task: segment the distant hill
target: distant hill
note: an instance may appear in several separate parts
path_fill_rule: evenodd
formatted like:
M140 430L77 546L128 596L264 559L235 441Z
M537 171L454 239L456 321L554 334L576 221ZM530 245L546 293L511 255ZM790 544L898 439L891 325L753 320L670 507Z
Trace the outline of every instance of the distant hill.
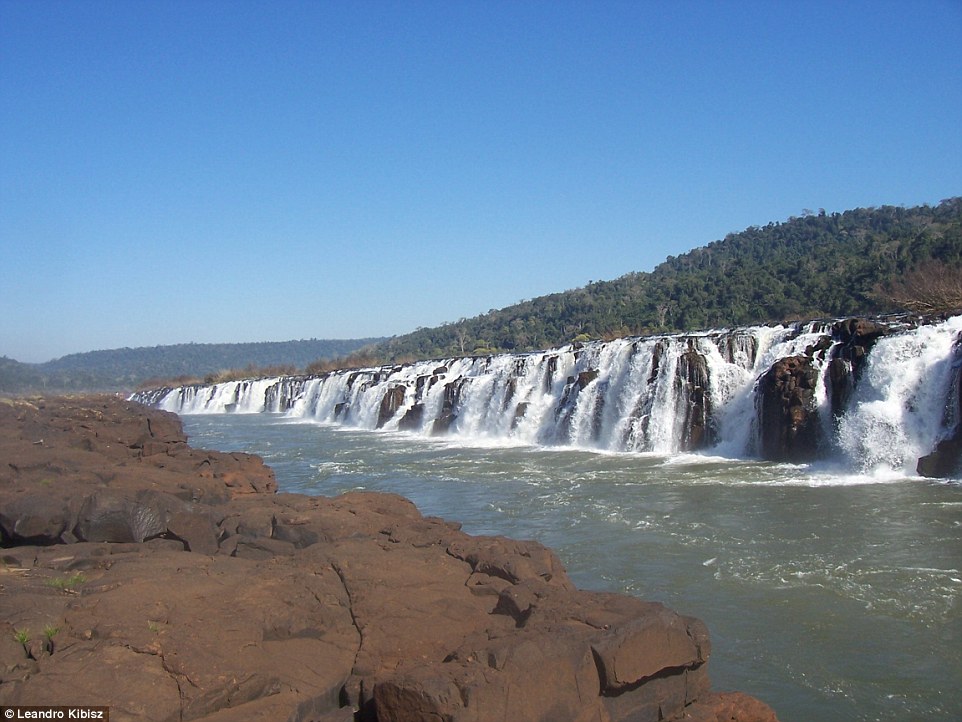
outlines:
M386 362L469 354L542 349L577 340L734 326L903 310L905 306L883 288L934 263L959 275L962 264L962 198L951 198L935 206L866 208L829 214L822 211L760 227L754 226L664 262L649 273L630 273L615 280L590 283L586 287L539 297L468 319L399 336L366 350L365 358Z
M332 359L350 354L360 348L384 340L379 338L346 340L321 340L317 339L277 342L221 344L185 344L95 351L68 355L45 363L35 364L19 362L5 357L0 358L0 392L11 393L62 391L130 390L151 379L163 380L187 377L200 379L231 369L252 370L276 367L300 370L322 359Z

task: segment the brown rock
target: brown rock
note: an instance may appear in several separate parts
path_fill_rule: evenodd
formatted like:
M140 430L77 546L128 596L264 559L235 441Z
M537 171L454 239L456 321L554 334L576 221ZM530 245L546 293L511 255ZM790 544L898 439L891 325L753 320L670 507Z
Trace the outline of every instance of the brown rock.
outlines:
M707 630L700 621L681 617L668 609L652 606L644 616L635 617L611 628L592 647L600 669L603 692L617 692L646 678L653 677L666 670L698 667L708 660Z
M166 535L182 541L186 550L203 554L217 554L218 546L216 528L209 515L199 512L194 512L186 509L170 513L166 523Z
M777 718L773 710L761 701L739 692L726 692L707 695L702 699L686 708L684 712L678 719L687 722L777 722Z
M10 497L10 501L0 512L0 532L4 539L9 539L11 543L18 543L44 545L60 543L64 533L72 529L74 525L73 517L66 503L55 495L47 494L33 494L28 496L24 495Z
M508 719L529 720L610 720L598 691L598 672L589 651L580 645L572 645L564 635L507 640L481 657L471 655L443 665L416 668L377 684L374 695L378 719L403 720L441 719L492 722Z
M254 456L193 450L186 446L175 418L112 398L53 400L0 406L0 498L3 561L0 657L0 704L107 704L116 719L230 722L299 719L327 722L404 720L602 722L687 719L771 721L768 708L742 695L711 695L706 670L710 650L705 625L655 604L620 595L575 590L556 555L538 542L464 535L457 524L422 516L410 501L391 494L351 493L333 499L274 493L274 475Z
M112 718L172 722L181 719L181 705L177 681L164 669L164 661L160 656L139 652L119 644L88 643L77 644L45 660L39 672L22 681L0 691L3 705L109 705Z
M26 597L44 595L60 606L59 614L48 608L42 616L64 620L55 653L40 661L39 671L9 692L3 688L3 703L28 704L51 699L49 691L63 688L63 700L81 684L90 696L70 703L108 704L94 701L98 696L127 710L131 700L117 696L117 674L128 680L131 693L140 687L140 700L152 710L174 710L157 718L142 710L132 710L132 718L161 719L200 718L217 710L243 705L288 689L300 692L300 699L324 697L332 710L357 652L358 638L341 582L330 567L311 569L273 557L265 563L160 550L143 555L127 553L106 558L72 594L57 593L46 587L31 587L29 576L7 591ZM29 615L36 604L19 610L18 615Z
M572 586L560 562L552 551L537 542L531 541L518 541L500 537L469 537L463 536L448 546L447 550L449 554L470 564L472 571L501 578L513 584L525 579L540 578L546 582L566 587Z

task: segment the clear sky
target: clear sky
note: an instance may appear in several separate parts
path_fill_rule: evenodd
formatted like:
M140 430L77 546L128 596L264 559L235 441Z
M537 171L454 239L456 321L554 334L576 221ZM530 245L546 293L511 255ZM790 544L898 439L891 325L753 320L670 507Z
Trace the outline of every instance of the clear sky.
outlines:
M191 342L227 342L395 335L655 266L664 259L744 229L822 208L830 212L862 206L931 204L962 193L962 0L697 2L438 1L0 0L0 354L32 363L87 350Z

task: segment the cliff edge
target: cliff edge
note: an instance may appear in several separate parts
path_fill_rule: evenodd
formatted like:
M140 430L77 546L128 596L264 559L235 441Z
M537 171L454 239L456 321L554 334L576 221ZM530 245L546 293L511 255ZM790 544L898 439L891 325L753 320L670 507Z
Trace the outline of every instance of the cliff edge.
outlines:
M395 495L355 493L329 498L277 493L273 473L257 456L191 449L176 416L112 397L0 401L0 705L105 705L112 720L151 720L369 722L526 720L604 722L662 720L772 722L776 716L765 704L740 693L712 693L706 671L711 645L703 622L629 596L576 590L553 551L535 542L466 535L456 523L422 516L411 502Z

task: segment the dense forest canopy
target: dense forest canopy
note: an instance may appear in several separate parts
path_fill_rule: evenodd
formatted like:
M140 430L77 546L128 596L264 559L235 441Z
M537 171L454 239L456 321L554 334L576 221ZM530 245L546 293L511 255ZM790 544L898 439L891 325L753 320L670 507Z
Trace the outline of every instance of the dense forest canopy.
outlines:
M471 318L386 339L239 344L189 344L75 354L43 364L24 364L0 357L0 391L126 389L153 380L203 381L304 370L314 373L340 367L373 365L452 356L542 349L573 341L809 319L904 311L943 312L962 308L962 198L955 197L933 206L865 208L830 214L823 211L747 229L663 262L649 273L630 273L614 280L593 282L582 288L543 296Z
M580 339L592 339L905 310L907 306L885 290L908 272L934 264L957 271L962 264L962 198L951 198L935 206L866 208L831 214L821 211L760 227L754 226L664 262L649 273L630 273L615 280L590 283L583 288L544 296L439 327L422 329L364 350L360 358L396 361L452 355L540 349Z

